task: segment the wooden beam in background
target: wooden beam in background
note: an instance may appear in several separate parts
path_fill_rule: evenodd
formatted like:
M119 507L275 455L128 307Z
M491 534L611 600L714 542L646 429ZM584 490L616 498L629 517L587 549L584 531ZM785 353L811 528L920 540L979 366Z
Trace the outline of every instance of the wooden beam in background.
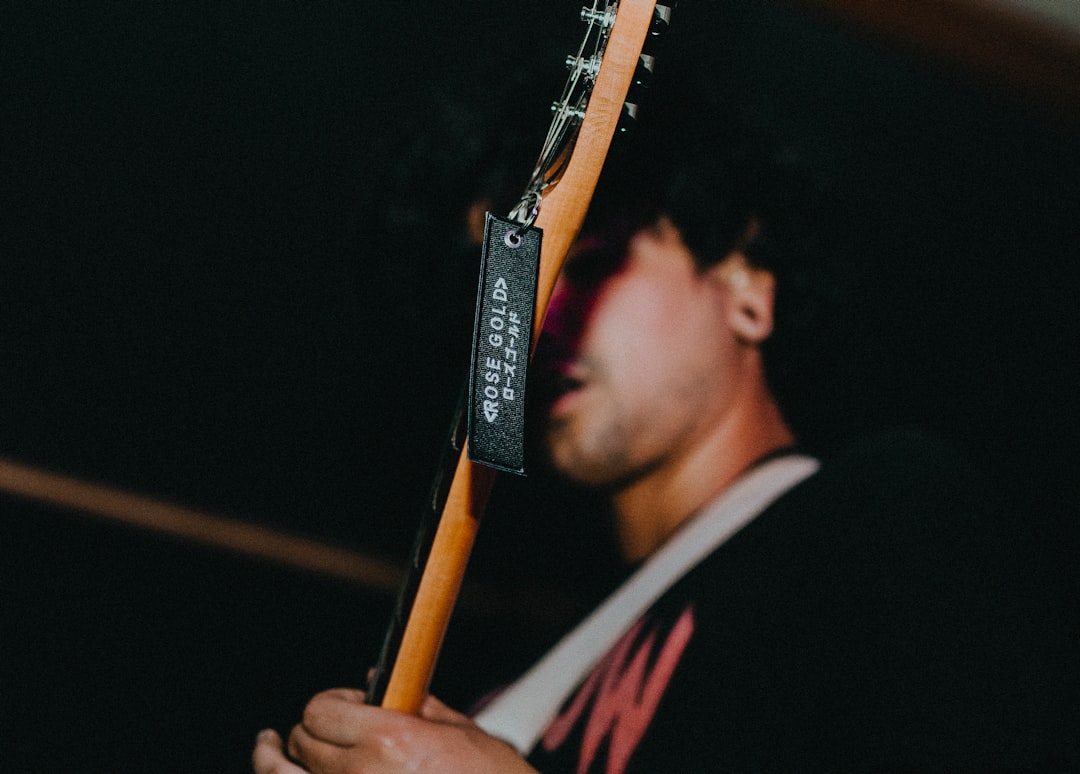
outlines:
M0 490L20 497L142 528L226 550L357 583L377 591L394 592L401 577L401 569L393 563L257 525L202 512L0 458Z
M38 468L0 457L0 492L215 548L350 582L379 593L396 595L404 570L398 564L358 552L228 517L203 512ZM519 593L497 590L469 582L463 590L462 607L475 614L540 625L561 624L572 614L572 606L563 598L537 590L525 590Z

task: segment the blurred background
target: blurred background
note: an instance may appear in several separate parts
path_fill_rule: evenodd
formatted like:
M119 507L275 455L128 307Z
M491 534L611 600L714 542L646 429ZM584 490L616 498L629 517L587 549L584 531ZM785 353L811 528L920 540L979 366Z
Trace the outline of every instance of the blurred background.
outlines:
M477 259L465 226L469 205L488 198L502 211L524 185L582 30L576 2L346 3L333 0L179 4L113 1L5 4L0 27L0 451L5 473L28 466L339 549L357 566L390 567L391 582L315 571L220 544L188 540L140 526L0 490L0 725L5 731L4 771L245 771L253 735L268 724L286 730L312 692L360 682L375 658L390 609L393 569L404 561L467 364ZM859 367L822 408L812 446L891 424L921 423L967 452L1067 555L1077 541L1077 260L1080 256L1080 18L1077 3L910 3L901 16L853 2L686 1L676 10L646 114L677 127L706 106L770 130L833 179L849 198L856 253L851 351ZM538 468L526 479L500 479L470 570L470 583L434 684L436 692L460 706L515 673L618 575L602 518Z

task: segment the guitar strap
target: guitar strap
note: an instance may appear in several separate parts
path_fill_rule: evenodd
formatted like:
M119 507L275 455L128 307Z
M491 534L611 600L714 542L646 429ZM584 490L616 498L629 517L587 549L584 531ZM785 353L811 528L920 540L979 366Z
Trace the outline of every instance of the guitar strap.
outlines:
M626 582L517 681L504 690L473 718L485 731L508 742L524 755L528 754L576 686L657 599L682 577L783 494L821 467L817 459L799 454L790 454L765 461L744 475L683 527L642 565Z

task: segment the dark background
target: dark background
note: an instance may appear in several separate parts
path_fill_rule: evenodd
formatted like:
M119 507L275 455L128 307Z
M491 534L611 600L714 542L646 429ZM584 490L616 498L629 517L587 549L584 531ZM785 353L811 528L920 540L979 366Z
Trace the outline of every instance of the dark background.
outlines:
M577 3L508 1L440 5L424 2L131 3L4 4L0 53L0 455L397 560L404 557L464 369L476 266L460 225L468 201L522 187L563 79L562 58L578 45ZM1077 130L998 92L953 63L928 59L780 5L745 0L680 8L661 71L673 86L653 108L677 125L704 97L792 142L849 193L861 257L855 268L857 380L836 388L848 403L821 408L843 433L907 421L927 425L978 461L1025 510L1070 541L1076 537L1076 263L1080 241ZM243 771L255 731L294 722L307 696L324 687L357 683L374 657L391 601L382 593L0 495L0 714L6 771ZM544 474L500 484L471 569L474 579L505 589L541 588L582 606L610 576L603 528L580 518ZM458 704L507 674L557 629L534 608L509 613L466 612L455 624L435 689Z

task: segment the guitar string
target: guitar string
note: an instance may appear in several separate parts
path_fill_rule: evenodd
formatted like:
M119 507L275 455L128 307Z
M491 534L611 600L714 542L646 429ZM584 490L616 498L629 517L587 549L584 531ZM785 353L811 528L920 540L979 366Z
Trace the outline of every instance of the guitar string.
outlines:
M571 71L559 100L552 108L555 112L539 156L525 191L509 217L522 224L534 220L541 203L544 190L556 184L567 167L599 65L608 40L617 4L608 0L601 12L599 0L594 0L591 8L583 8L582 16L588 25L576 55L567 60L571 65ZM592 49L586 57L591 41Z

